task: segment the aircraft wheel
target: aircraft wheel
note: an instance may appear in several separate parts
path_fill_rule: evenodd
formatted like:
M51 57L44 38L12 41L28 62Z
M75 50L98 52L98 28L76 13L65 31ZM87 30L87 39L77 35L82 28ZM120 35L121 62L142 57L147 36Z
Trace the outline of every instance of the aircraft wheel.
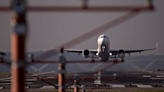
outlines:
M124 58L122 58L121 61L124 62Z
M115 58L114 63L118 63L118 60L116 59Z
M92 57L90 62L92 63L96 62L95 61Z

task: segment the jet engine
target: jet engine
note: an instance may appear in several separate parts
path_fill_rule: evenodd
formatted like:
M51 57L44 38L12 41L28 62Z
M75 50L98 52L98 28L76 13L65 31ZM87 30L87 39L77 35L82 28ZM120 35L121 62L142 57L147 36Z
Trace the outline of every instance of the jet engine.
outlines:
M90 53L90 51L86 49L86 51L85 49L82 53L83 57L88 58Z
M121 49L121 50L118 51L118 57L122 58L123 59L125 55L125 51Z

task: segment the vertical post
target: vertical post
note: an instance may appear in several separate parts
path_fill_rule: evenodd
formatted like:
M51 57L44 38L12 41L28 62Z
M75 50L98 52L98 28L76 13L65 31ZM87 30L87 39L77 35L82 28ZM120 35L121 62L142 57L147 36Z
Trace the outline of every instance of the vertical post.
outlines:
M62 48L61 47L61 52L59 56L59 60L58 69L59 70L58 73L58 92L65 92L65 69L66 59L63 54L64 49Z
M74 92L79 92L78 84L78 80L74 80Z
M25 76L24 70L25 66L25 42L27 31L26 17L26 13L27 9L25 0L12 0L11 9L12 7L12 14L11 25L13 28L11 35L11 44L12 60L12 69L11 67L12 75L12 80L11 91L14 92L25 92L25 84L24 86L25 78L24 80Z
M75 74L75 76L74 80L75 78L74 83L74 92L79 92L79 87L78 89L79 84L78 79L79 81L78 74Z
M80 86L82 87L82 92L85 92L85 85Z

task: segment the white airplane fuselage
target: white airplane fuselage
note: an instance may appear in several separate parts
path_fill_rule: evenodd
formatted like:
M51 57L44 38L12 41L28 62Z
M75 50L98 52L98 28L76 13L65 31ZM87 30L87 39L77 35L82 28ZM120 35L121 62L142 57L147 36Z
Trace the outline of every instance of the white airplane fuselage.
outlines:
M102 60L100 61L107 61L109 59L110 55L109 56L110 50L110 41L108 37L104 35L100 35L97 40L98 44L97 54L96 54L99 58L100 59Z

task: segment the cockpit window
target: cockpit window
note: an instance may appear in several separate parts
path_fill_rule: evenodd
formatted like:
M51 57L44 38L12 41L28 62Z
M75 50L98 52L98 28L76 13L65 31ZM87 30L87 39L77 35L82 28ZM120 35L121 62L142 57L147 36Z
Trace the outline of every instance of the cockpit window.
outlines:
M104 38L107 38L107 36L104 36Z
M106 38L108 37L103 35L101 36L99 37L101 38Z

